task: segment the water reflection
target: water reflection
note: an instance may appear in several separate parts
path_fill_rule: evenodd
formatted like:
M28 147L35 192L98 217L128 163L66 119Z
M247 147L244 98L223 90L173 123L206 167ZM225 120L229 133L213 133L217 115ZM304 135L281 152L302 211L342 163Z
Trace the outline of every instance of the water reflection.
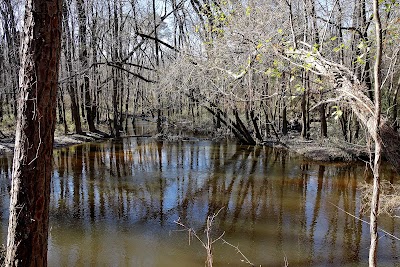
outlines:
M286 256L291 266L361 266L367 263L369 241L368 226L341 211L338 207L360 217L357 184L365 179L363 165L319 165L311 164L287 152L263 147L242 147L229 142L216 144L208 141L167 143L158 142L143 138L126 138L102 143L88 144L55 151L51 203L51 226L49 262L50 266L203 266L205 257L200 244L193 242L189 247L186 233L176 232L178 227L172 222L178 218L184 223L202 232L207 217L222 208L214 227L216 236L225 230L225 239L236 245L258 266L282 266ZM8 206L8 188L11 159L0 158L2 178L0 183L3 227L2 236L4 241ZM382 237L380 241L379 262L384 266L397 266L399 250L397 242ZM236 252L221 243L215 243L215 266L244 266ZM394 219L382 218L382 226L389 231L399 235L399 228ZM386 178L396 180L394 172L385 172Z

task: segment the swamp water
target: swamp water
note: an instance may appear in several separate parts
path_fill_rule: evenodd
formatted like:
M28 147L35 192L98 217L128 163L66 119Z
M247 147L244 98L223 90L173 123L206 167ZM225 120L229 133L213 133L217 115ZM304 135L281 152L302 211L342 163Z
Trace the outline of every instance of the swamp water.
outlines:
M205 240L204 228L208 216L220 211L214 222L211 235L216 238L225 232L223 239L238 247L255 266L284 266L286 258L290 266L368 266L369 226L347 214L343 210L368 221L368 216L360 214L360 193L357 188L365 179L365 164L333 164L317 165L288 152L264 147L239 146L232 142L214 143L210 141L180 142L160 142L144 138L126 138L97 143L92 143L55 150L50 213L49 266L172 266L176 267L204 266L206 252L198 240L189 237L174 221L178 219L187 226L192 228ZM0 158L1 222L1 239L5 243L8 218L8 192L12 158ZM400 266L400 242L392 240L380 233L378 260L380 266ZM235 249L219 240L214 245L214 266L247 266ZM381 217L380 226L389 232L400 236L399 219ZM399 177L389 170L385 170L383 178L397 182Z

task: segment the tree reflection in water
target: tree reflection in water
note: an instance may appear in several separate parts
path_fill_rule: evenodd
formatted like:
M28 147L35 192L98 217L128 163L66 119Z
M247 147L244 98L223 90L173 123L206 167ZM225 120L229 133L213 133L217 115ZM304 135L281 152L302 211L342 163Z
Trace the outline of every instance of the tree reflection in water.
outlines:
M336 206L360 217L357 184L365 179L363 165L320 165L307 162L289 152L265 147L243 147L230 142L214 143L209 141L189 142L158 142L149 139L126 138L105 142L76 146L55 151L51 204L51 229L49 264L56 266L118 266L203 266L205 258L199 244L187 245L187 235L173 231L179 228L172 222L178 218L186 225L197 229L199 234L204 227L207 217L223 207L214 226L215 236L226 230L225 238L234 245L238 244L247 257L258 266L282 266L285 254L291 266L357 266L367 263L369 239L368 226L339 210ZM7 187L9 183L11 160L3 157L0 161L2 178L0 183L3 227L2 236L5 241L5 223L7 219L8 199ZM215 266L242 266L239 258L231 248L220 243L215 245ZM396 241L381 239L379 261L383 265L394 266L398 260L399 249ZM399 234L399 228L394 219L383 218L382 225L391 232ZM388 170L387 177L395 181L397 176Z

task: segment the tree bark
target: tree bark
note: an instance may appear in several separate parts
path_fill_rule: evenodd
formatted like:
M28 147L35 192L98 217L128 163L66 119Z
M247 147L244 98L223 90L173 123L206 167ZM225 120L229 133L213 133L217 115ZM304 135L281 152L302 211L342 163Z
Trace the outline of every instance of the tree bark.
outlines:
M61 9L62 5L60 0L26 0L25 13L21 54L20 85L20 94L18 100L18 110L13 167L9 222L5 266L47 266L47 253L49 214L50 184L52 168L52 159L57 97L57 85L59 69L61 33Z

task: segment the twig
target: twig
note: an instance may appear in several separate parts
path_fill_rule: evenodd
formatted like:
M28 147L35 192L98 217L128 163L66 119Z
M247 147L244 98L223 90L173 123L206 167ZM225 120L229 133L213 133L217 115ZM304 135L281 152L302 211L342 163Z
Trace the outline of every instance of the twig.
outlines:
M236 252L240 254L243 258L242 262L244 262L254 267L255 265L251 262L250 261L241 251L238 246L236 246L226 241L226 240L222 238L220 239L224 242L223 243L228 245L232 247L236 250Z
M354 218L360 221L369 225L370 225L370 223L350 213L341 208L334 204L330 202L329 203L334 206L341 211ZM386 235L390 237L395 240L400 241L400 238L390 233L379 227L378 226L378 230L382 232Z
M283 266L288 267L289 265L285 251L284 253L283 251L284 255L284 263L285 265Z
M180 221L180 217L179 219L173 222L184 228L183 231L188 231L189 239L189 244L190 246L190 241L194 236L202 245L206 250L207 254L206 265L208 267L212 267L213 262L213 258L212 249L214 243L222 239L223 244L226 244L234 248L236 252L240 254L243 259L241 261L253 267L255 266L241 251L238 246L233 245L225 240L223 237L225 233L224 231L218 238L214 239L211 236L211 228L215 218L216 218L223 208L220 208L215 214L207 216L207 223L206 228L204 231L206 235L206 239L204 242L193 229L188 227ZM285 254L285 266L288 266L287 260Z

